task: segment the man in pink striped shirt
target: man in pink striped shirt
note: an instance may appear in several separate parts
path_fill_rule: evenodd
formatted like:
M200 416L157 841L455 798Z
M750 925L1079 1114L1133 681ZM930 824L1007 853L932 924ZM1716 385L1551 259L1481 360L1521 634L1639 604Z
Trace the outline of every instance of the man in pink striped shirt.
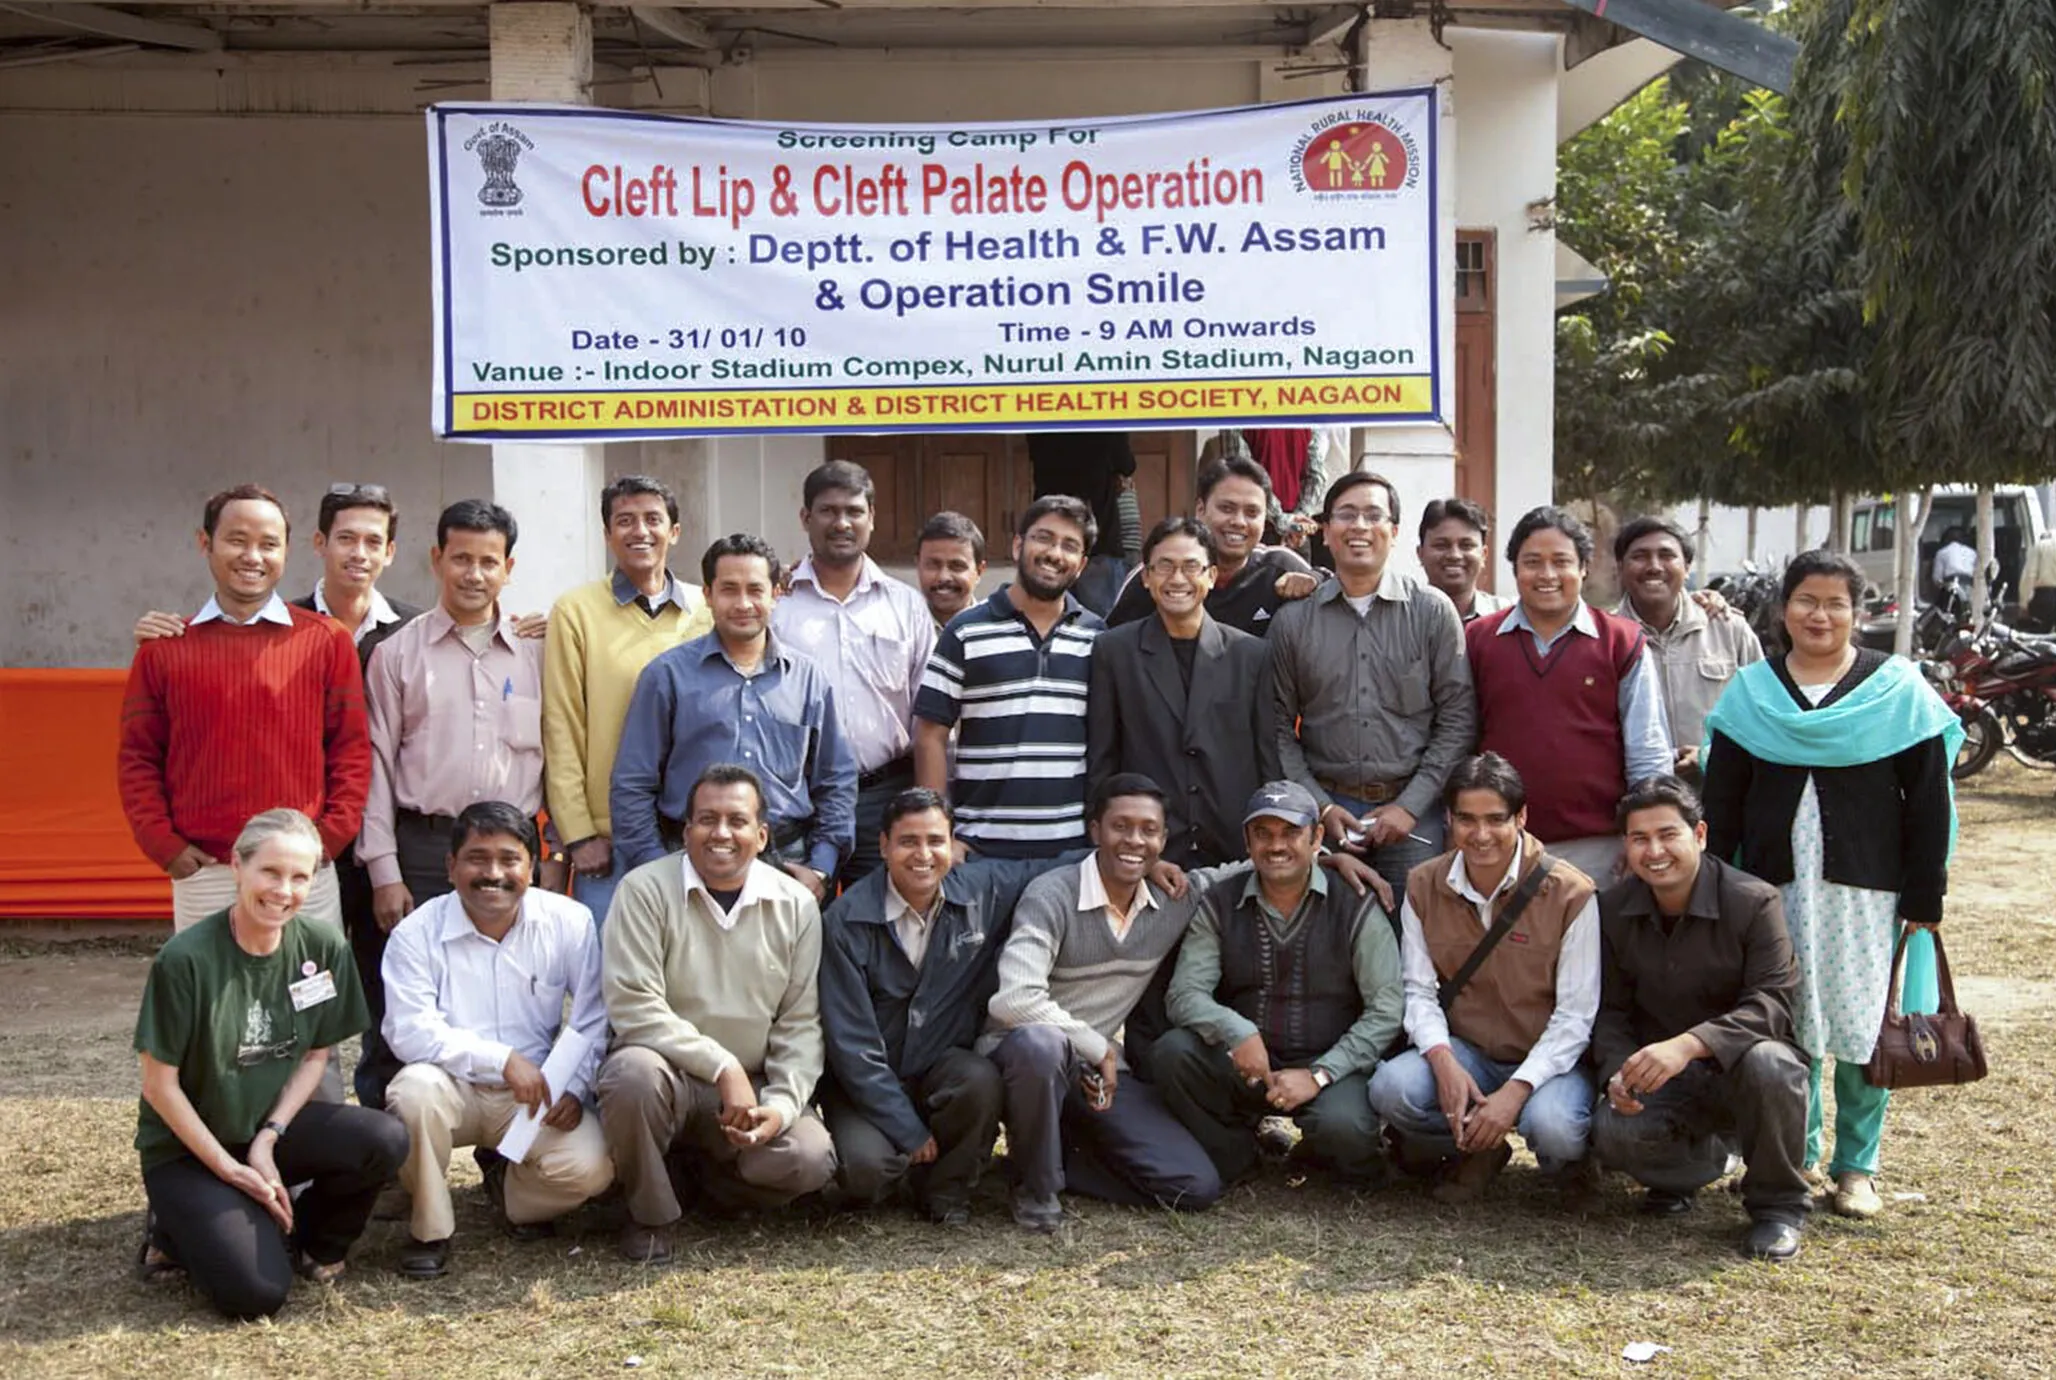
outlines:
M387 932L414 908L448 891L448 840L455 815L479 800L505 801L531 817L542 804L543 761L540 724L543 642L519 637L515 618L502 612L498 598L513 570L517 525L506 509L482 500L461 500L441 512L431 561L440 587L439 604L389 637L373 655L365 675L372 753L371 787L356 853L371 875L375 920Z

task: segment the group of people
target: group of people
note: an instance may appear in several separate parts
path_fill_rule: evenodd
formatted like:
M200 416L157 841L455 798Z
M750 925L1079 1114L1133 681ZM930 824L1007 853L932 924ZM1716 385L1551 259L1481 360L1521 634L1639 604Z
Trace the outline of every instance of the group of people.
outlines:
M138 1024L147 1276L183 1268L225 1313L253 1317L281 1307L294 1273L331 1280L389 1184L407 1195L403 1275L440 1276L451 1260L450 1154L472 1145L504 1229L523 1239L618 1184L625 1257L662 1263L684 1212L768 1211L810 1196L856 1206L904 1197L940 1224L965 1222L1003 1124L1013 1220L1032 1231L1059 1227L1065 1193L1199 1211L1276 1155L1359 1186L1418 1175L1444 1203L1484 1195L1520 1137L1570 1201L1590 1195L1602 1164L1641 1181L1648 1211L1680 1212L1740 1154L1750 1254L1789 1259L1817 1187L1824 1063L1835 1060L1834 1208L1872 1216L1885 1094L1862 1083L1900 927L1938 924L1952 824L1953 717L1909 667L1851 643L1862 574L1826 551L1801 555L1783 581L1789 653L1767 661L1743 620L1688 592L1691 539L1661 518L1628 523L1615 545L1626 594L1613 613L1583 601L1594 542L1578 518L1551 506L1523 515L1505 544L1517 598L1482 591L1491 519L1466 499L1434 502L1418 523L1422 579L1398 568L1399 494L1377 473L1344 472L1309 506L1332 571L1260 541L1277 508L1270 469L1233 452L1201 472L1197 513L1158 522L1100 618L1073 591L1103 547L1094 507L1065 493L1037 498L1012 533L1013 580L979 600L986 542L967 517L938 513L921 529L913 587L869 557L877 493L859 465L825 463L803 485L807 555L789 572L761 537L723 536L702 553L697 587L672 573L677 500L655 479L619 477L599 497L613 571L529 619L501 607L519 528L502 507L465 499L436 520L434 609L404 609L375 589L396 551L397 513L382 488L338 484L320 503L321 582L300 606L277 595L290 530L283 503L252 485L210 499L199 536L216 592L194 617L145 614L123 711L120 782L138 844L173 877L177 930L153 964ZM344 1103L330 1052L362 1032L355 1105Z

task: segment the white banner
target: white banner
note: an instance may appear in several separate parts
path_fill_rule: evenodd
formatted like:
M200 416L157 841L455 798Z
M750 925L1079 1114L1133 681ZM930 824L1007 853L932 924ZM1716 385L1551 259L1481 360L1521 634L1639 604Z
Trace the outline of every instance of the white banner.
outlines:
M1436 93L1422 89L1210 112L1096 121L865 128L740 122L537 105L440 105L429 110L437 352L433 423L439 435L461 440L621 438L734 433L1408 423L1447 417L1440 353Z

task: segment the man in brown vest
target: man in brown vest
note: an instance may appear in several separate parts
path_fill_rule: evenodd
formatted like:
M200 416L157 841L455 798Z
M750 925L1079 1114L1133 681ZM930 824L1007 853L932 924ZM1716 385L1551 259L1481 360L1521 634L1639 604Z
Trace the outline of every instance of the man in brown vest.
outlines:
M1507 1133L1517 1130L1543 1169L1575 1191L1590 1182L1588 1143L1595 1089L1583 1063L1600 996L1599 924L1592 880L1549 854L1526 829L1526 788L1515 768L1497 754L1484 753L1457 765L1443 796L1455 849L1418 866L1410 873L1401 919L1406 1031L1414 1048L1379 1065L1368 1098L1398 1137L1401 1166L1442 1170L1433 1196L1448 1204L1475 1200L1512 1156Z

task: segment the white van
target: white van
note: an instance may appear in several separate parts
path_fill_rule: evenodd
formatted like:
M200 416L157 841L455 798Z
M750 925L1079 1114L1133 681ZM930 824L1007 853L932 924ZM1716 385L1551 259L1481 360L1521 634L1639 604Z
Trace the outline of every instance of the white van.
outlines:
M2045 529L2041 498L2033 487L2008 484L1994 489L1994 549L2008 605L2019 603L2019 581L2025 553ZM1890 594L1894 583L1894 533L1898 507L1894 498L1861 498L1854 503L1850 552L1876 590ZM1932 601L1935 593L1932 578L1933 557L1952 528L1961 528L1967 535L1967 545L1976 546L1976 489L1971 485L1938 486L1919 541L1919 598Z

